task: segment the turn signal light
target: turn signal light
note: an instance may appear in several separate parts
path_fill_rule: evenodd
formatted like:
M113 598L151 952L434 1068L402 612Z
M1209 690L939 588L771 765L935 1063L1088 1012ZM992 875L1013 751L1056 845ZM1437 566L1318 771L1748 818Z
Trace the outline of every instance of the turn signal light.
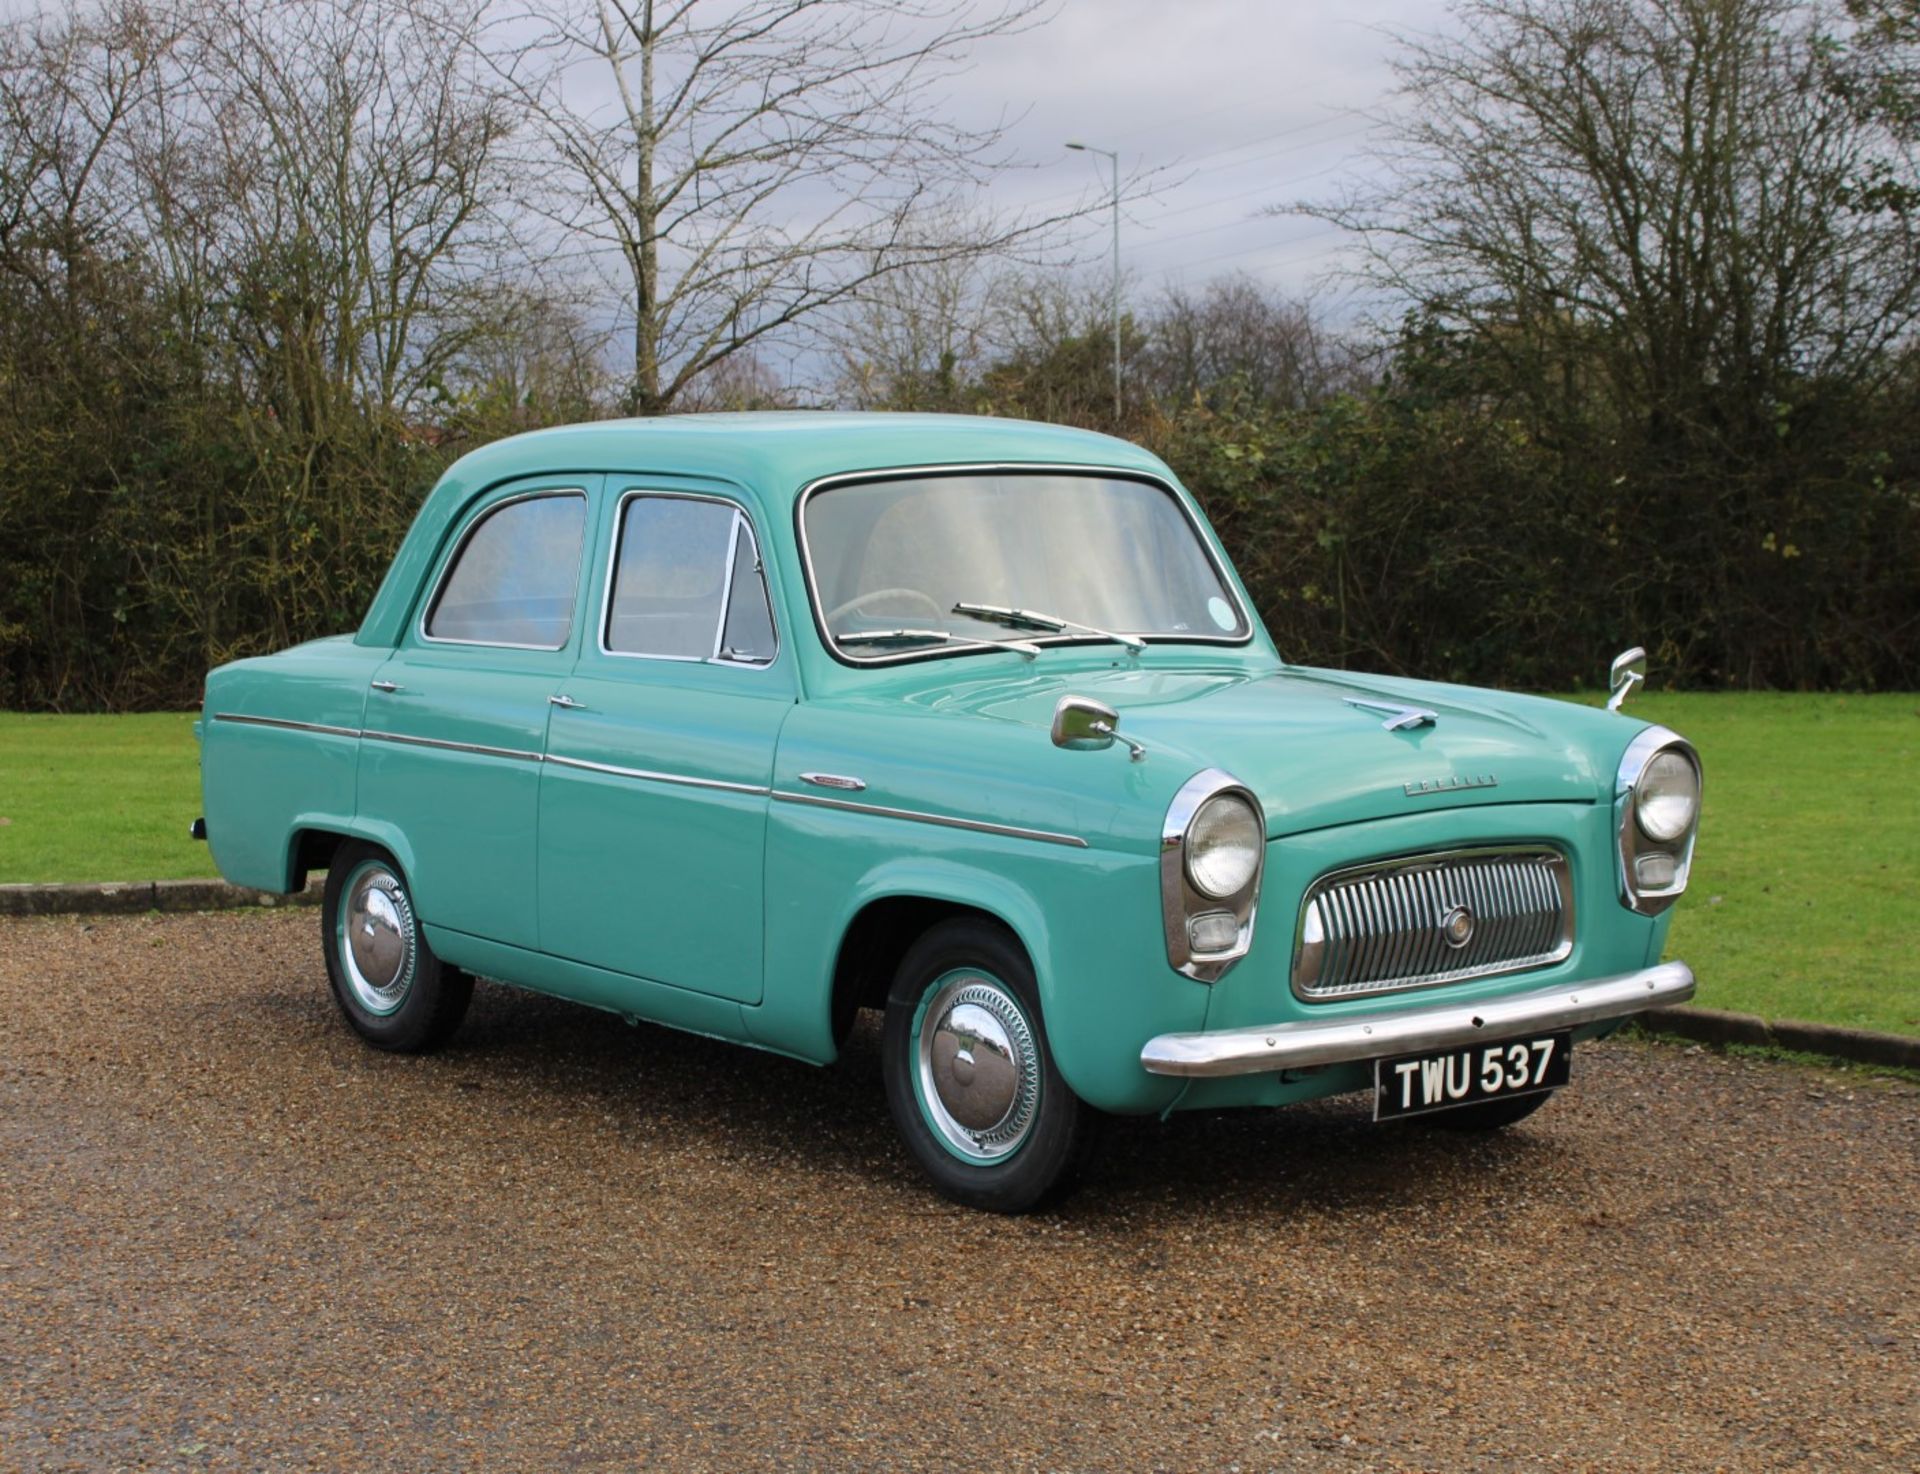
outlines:
M1188 925L1190 947L1194 953L1202 955L1223 952L1232 949L1239 938L1239 923L1237 917L1230 911L1212 911L1193 917Z
M1673 885L1677 876L1677 862L1675 856L1662 852L1650 852L1638 856L1634 861L1635 878L1641 888L1650 891L1663 890Z

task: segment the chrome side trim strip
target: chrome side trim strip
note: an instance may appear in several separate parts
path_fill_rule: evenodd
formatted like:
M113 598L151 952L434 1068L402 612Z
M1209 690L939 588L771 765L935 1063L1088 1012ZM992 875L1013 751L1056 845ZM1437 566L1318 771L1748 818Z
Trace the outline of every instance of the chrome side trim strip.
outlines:
M523 761L540 762L643 781L769 797L786 802L806 804L1077 848L1089 848L1086 840L1076 836L912 810L894 808L808 794L776 791L764 786L618 766L562 756L389 733L334 727L281 719L216 713L213 720L314 732Z
M1150 1074L1194 1078L1213 1078L1370 1060L1397 1054L1451 1048L1533 1031L1558 1030L1683 1002L1695 993L1695 978L1685 963L1670 962L1649 969L1471 1002L1350 1015L1336 1021L1291 1021L1260 1028L1160 1035L1148 1041L1141 1053L1141 1065Z
M741 783L625 767L569 757L547 754L544 760L549 764L615 776L679 786L726 791L766 797L771 791L767 786Z
M1076 836L912 810L908 810L827 797L775 790L772 795L773 800L823 807L1054 844L1077 848L1088 848L1087 841Z
M284 719L215 712L214 721L311 732L404 745L426 747L515 760L540 762L543 756L537 752L488 746L362 729L356 729Z
M534 751L504 748L364 729L359 735L365 740L385 742L400 745L424 747L513 760L540 762L543 755Z
M312 732L329 735L357 738L363 734L356 729L285 719L220 712L213 715L213 721L281 729Z

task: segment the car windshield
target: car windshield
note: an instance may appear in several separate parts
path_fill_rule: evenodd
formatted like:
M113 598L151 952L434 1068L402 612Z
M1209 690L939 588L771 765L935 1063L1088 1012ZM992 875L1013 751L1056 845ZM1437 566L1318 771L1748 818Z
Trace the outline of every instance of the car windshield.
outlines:
M1169 490L1145 481L1085 474L1011 472L934 475L846 484L818 492L805 503L804 528L815 602L830 640L851 659L870 661L1004 647L1012 635L1022 644L1096 643L1124 636L1154 641L1240 642L1251 633L1245 616L1191 520Z

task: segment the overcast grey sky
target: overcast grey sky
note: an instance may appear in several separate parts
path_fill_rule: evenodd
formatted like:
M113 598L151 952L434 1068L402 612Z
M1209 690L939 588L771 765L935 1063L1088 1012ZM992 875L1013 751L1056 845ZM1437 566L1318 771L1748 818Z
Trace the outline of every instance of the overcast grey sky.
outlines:
M1327 191L1367 167L1368 119L1356 115L1390 106L1392 35L1444 27L1445 7L1432 0L1065 0L1054 20L1021 38L983 45L973 70L953 83L954 104L971 113L1022 112L1010 140L1035 167L1004 178L995 188L996 202L1014 206L1104 184L1107 160L1061 147L1070 138L1120 151L1122 171L1165 170L1160 193L1130 208L1122 224L1122 268L1141 292L1239 270L1291 293L1304 292L1335 263L1342 237L1316 221L1260 216L1261 207ZM1089 233L1088 250L1105 250L1104 215Z
M1305 291L1333 265L1342 245L1340 234L1310 220L1262 217L1261 207L1328 190L1367 167L1368 112L1390 104L1392 35L1446 26L1446 0L1060 0L1051 20L1022 36L983 43L970 69L949 82L950 102L969 121L1013 117L1009 142L1027 166L997 180L990 204L1011 209L1105 188L1105 159L1063 149L1069 138L1120 151L1123 175L1156 172L1158 193L1129 206L1122 227L1122 269L1139 292L1238 270L1292 293ZM59 0L0 0L0 16L61 9ZM1088 253L1106 251L1104 213L1086 232Z
M1445 0L1060 0L1049 20L1022 35L982 43L968 68L945 84L946 104L968 123L1010 119L1007 144L1024 165L995 179L986 205L1009 211L1105 194L1106 159L1064 149L1069 138L1120 151L1122 176L1152 178L1153 193L1129 203L1122 224L1121 263L1132 295L1147 299L1171 284L1195 284L1237 270L1289 296L1339 290L1326 281L1347 245L1341 233L1314 220L1264 215L1263 208L1333 191L1367 171L1372 116L1392 106L1394 36L1448 25ZM1108 217L1103 209L1088 220L1080 247L1092 273L1104 280ZM0 16L39 8L56 14L62 0L0 0ZM578 85L612 105L611 83L588 68ZM625 300L616 258L609 257L614 303ZM1322 302L1338 318L1350 311L1328 300Z

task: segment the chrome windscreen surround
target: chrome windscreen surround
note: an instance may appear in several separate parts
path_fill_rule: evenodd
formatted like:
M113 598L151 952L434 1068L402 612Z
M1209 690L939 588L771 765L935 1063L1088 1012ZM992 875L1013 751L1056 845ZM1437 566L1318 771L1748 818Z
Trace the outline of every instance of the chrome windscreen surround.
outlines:
M874 656L856 656L844 650L831 634L817 585L805 512L814 498L839 486L883 481L983 474L1037 474L1109 477L1143 483L1164 492L1181 512L1220 583L1224 597L1238 619L1243 633L1212 635L1190 632L1141 635L1148 645L1163 644L1244 647L1254 643L1256 625L1237 582L1208 526L1170 480L1143 468L1069 462L965 461L912 464L836 473L803 485L794 503L794 525L810 607L821 643L839 664L854 667L870 667L971 655L994 647L990 642L956 643L928 649L919 648ZM1039 634L1030 644L1071 644L1089 639L1084 633Z
M1330 872L1315 881L1304 896L1297 925L1291 978L1294 994L1304 1001L1317 1002L1426 988L1551 966L1570 956L1576 931L1571 866L1561 850L1536 844L1471 848L1411 855Z
M1267 832L1264 810L1251 789L1220 769L1206 769L1190 778L1176 794L1163 821L1160 862L1164 928L1169 962L1178 972L1199 982L1214 983L1250 951L1264 866L1264 843L1252 876L1239 892L1224 898L1207 897L1194 886L1186 870L1188 829L1201 808L1214 798L1227 793L1244 801L1251 808L1261 837ZM1196 948L1192 928L1195 920L1211 914L1231 920L1231 944L1203 951Z

